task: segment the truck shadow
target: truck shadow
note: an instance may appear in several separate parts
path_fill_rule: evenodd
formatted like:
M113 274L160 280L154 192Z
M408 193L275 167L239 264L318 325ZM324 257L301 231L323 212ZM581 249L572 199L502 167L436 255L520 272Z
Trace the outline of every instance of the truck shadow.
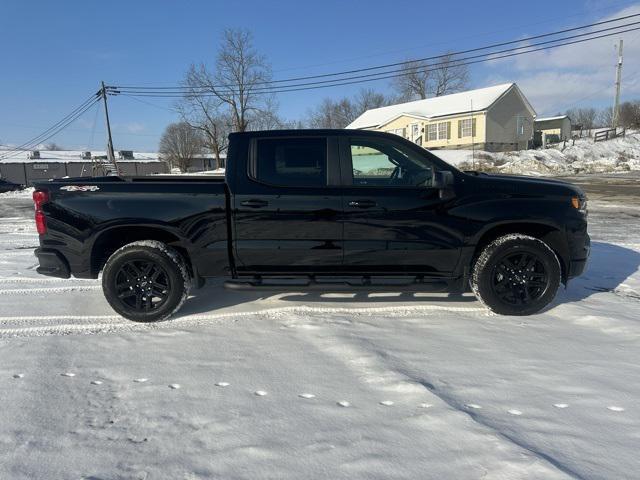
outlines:
M193 291L193 296L185 303L178 316L200 314L233 307L235 311L249 311L273 308L294 304L319 306L326 304L358 307L403 304L472 304L477 301L472 294L457 294L418 292L403 292L400 288L383 292L371 292L356 288L348 290L308 290L283 287L279 288L240 290L225 289L222 281L210 281L202 289ZM561 288L557 297L545 311L560 304L578 302L598 293L605 292L613 292L622 296L640 299L640 292L617 292L618 287L630 276L637 272L640 265L640 252L617 245L603 242L593 242L591 255L585 274L570 281L567 289Z
M579 277L571 280L566 290L562 288L552 305L581 301L597 293L606 292L611 292L630 297L640 299L640 292L620 293L618 289L630 276L637 272L640 266L640 252L621 246L604 242L593 242L591 253L585 272Z
M329 289L321 291L286 288L277 288L246 290L231 290L224 288L221 282L211 282L201 289L194 291L194 296L188 299L177 316L197 314L201 314L235 306L239 307L238 311L247 311L288 306L292 304L321 306L330 304L333 306L340 305L358 308L366 305L377 306L397 304L402 305L421 303L456 304L464 304L476 302L475 296L468 294L458 294L415 292L403 292L395 289L383 292L368 292L361 289L352 289L336 291Z

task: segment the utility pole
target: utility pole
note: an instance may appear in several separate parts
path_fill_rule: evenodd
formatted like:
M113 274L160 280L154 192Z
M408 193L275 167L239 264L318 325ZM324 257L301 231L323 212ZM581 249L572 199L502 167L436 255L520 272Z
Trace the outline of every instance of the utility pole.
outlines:
M116 171L116 175L119 171L115 158L109 117L107 101L107 91L103 80L101 83L101 88L100 92L104 103L104 108L106 121L107 135L107 154L110 165L111 164L115 167Z
M473 101L471 98L470 103L471 122L472 132L472 169L475 170L475 140L473 124Z
M616 88L614 104L613 111L613 123L612 127L617 129L619 118L619 106L621 83L622 76L623 54L623 41L624 40L620 39L618 47L618 60L616 70L616 82L615 84Z

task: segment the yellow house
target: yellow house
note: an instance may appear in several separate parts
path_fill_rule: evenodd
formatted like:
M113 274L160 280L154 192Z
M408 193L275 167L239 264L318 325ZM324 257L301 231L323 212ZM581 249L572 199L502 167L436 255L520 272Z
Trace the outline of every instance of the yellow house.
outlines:
M477 149L489 151L503 151L525 149L533 136L534 119L536 114L529 102L515 83L510 83L373 109L366 111L346 128L383 131L399 135L423 146L428 149Z

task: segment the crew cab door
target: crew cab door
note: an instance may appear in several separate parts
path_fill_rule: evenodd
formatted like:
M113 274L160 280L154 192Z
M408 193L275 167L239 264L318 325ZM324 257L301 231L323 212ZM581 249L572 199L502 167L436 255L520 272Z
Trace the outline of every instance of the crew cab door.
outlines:
M445 276L454 270L462 247L462 236L449 226L450 221L439 189L432 186L432 174L436 165L430 160L427 152L384 137L354 136L340 138L340 151L342 164L344 219L344 269L354 272L385 273L421 273Z
M338 271L342 264L342 224L340 220L342 209L337 139L325 136L260 136L250 139L246 175L243 166L239 166L233 196L233 240L236 268L239 274L260 273L292 273Z

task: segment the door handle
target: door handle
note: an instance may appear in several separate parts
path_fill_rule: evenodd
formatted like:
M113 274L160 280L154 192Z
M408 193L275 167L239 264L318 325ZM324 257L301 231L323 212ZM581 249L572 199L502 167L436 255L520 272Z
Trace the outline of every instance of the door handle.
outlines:
M357 200L353 201L350 201L348 204L349 206L359 208L371 208L376 206L378 204L374 201L370 200Z
M267 206L269 202L264 200L258 199L249 199L251 200L242 201L240 205L251 208L261 208Z

